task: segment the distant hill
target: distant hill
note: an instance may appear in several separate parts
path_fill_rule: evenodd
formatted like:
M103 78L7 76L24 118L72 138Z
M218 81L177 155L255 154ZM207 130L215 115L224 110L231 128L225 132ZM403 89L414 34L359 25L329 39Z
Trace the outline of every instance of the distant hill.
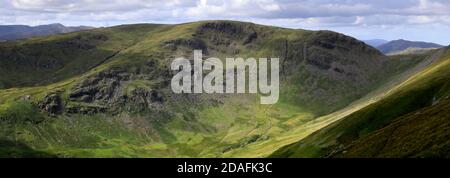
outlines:
M376 48L377 47L384 44L388 43L389 41L382 39L373 39L369 40L364 40L362 41L369 45Z
M66 33L84 30L91 29L94 27L83 26L73 27L67 26L67 27L61 24L57 23L56 24L52 24L36 26L16 25L0 25L0 41L14 40L19 39L23 39L33 37L50 35L57 34Z
M432 50L437 49L435 48L421 48L412 47L408 48L404 50L400 51L396 51L388 53L387 55L407 55L422 54L426 53Z
M422 49L431 49L440 48L444 46L438 44L425 42L413 41L409 41L401 39L399 40L397 40L391 41L385 44L379 46L376 48L382 52L382 53L387 54L396 54L401 53L409 48L412 49L412 48L417 49L421 48Z

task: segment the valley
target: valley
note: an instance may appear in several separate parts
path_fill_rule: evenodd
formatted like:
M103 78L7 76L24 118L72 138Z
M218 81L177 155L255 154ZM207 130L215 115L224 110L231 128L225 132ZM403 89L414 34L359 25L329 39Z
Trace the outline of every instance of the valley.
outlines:
M268 157L321 157L325 155L319 150L298 146L298 140L302 144L319 133L334 134L323 130L345 122L351 117L391 97L414 81L435 70L445 71L448 61L446 48L434 50L419 54L388 56L354 38L330 31L313 31L282 28L235 21L203 21L173 25L153 24L125 25L9 42L0 43L0 157ZM191 58L196 49L204 51L204 56L222 59L235 56L262 58L276 57L280 59L280 93L278 103L270 105L260 105L260 94L239 94L173 93L170 87L171 78L177 73L170 70L171 61L178 57ZM445 84L447 73L443 73L440 82ZM447 87L441 90L435 89L446 96ZM398 112L388 117L398 117ZM379 130L379 126L369 131ZM445 104L436 105L445 108Z

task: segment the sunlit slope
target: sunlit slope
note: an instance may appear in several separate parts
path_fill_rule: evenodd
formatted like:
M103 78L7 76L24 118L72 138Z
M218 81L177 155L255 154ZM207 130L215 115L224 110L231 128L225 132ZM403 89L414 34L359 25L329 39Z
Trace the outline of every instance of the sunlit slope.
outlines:
M449 157L450 149L450 136L449 132L450 122L450 100L446 99L435 103L435 104L407 114L396 119L391 123L383 128L372 133L363 138L359 139L343 150L332 155L334 157L424 157L447 158Z
M22 41L15 43L7 43L1 50L19 51L24 47L19 44L39 43L34 48L51 44L58 52L61 47L53 44L70 43L78 35L83 40L100 33L108 39L97 43L88 42L94 47L85 50L69 49L60 55L71 54L63 58L62 66L44 70L31 64L52 58L19 58L25 65L14 66L16 57L6 57L1 60L10 67L2 68L5 77L0 78L8 89L0 90L0 139L6 144L0 144L0 156L28 156L34 153L38 156L81 157L262 157L285 145L326 125L338 117L329 114L336 111L346 114L361 106L346 107L374 89L390 82L392 78L417 65L424 59L420 56L410 60L387 58L376 50L353 38L329 31L314 31L296 30L230 21L208 21L173 25L135 25L121 26ZM257 95L246 95L174 94L170 88L170 80L174 73L169 67L171 61L176 57L184 56L191 59L193 49L202 49L206 57L279 57L281 69L281 91L279 103L272 105L261 105ZM35 50L46 55L55 54L45 48ZM27 83L14 83L23 79ZM103 49L107 49L108 53L102 53ZM22 71L19 75L13 70ZM18 56L22 53L10 53ZM41 83L42 78L49 79Z
M275 157L447 157L449 149L449 111L450 81L450 57L448 48L436 51L437 54L441 53L439 59L424 70L419 72L409 79L398 86L387 96L381 100L362 109L316 132L296 143L283 147L271 155Z

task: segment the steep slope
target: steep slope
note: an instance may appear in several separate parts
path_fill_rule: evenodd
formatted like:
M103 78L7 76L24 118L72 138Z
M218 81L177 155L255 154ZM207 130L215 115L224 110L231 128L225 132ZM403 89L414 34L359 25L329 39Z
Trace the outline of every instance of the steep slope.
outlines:
M32 26L20 25L0 25L0 41L13 40L29 38L34 37L51 35L65 33L80 31L84 30L93 29L93 27L82 26L74 27L67 27L61 24L51 24L47 25L43 25L31 27Z
M432 58L439 59L424 70L419 72L393 90L385 97L379 101L364 108L316 132L296 143L286 146L272 154L272 157L436 157L448 157L450 133L448 131L449 119L450 77L450 52L449 47L436 51Z
M443 47L443 46L438 44L432 43L423 42L415 41L410 41L399 39L401 40L395 40L379 46L376 48L379 50L383 53L386 54L390 54L394 55L395 54L404 53L409 49L410 51L414 49L417 51L419 49L434 49Z
M343 150L332 155L334 157L425 157L448 158L450 150L450 135L448 132L450 124L449 116L450 116L450 99L446 99L424 108L407 114L396 119L390 124L356 141Z
M229 21L207 21L174 25L135 25L107 28L14 42L4 43L0 50L9 51L1 54L8 54L2 58L3 84L6 89L0 91L0 137L7 143L14 142L18 145L27 145L38 152L47 152L51 155L74 157L203 157L266 156L301 133L296 130L319 116L330 113L344 107L405 70L414 66L420 61L394 63L376 50L353 38L329 31L315 31L295 30ZM281 91L279 103L270 106L260 105L258 96L238 94L225 95L193 94L174 94L170 89L170 80L175 72L169 70L169 64L175 57L184 56L190 58L194 49L202 49L205 56L223 57L280 57ZM17 148L12 144L6 144L0 154L8 155ZM61 44L70 44L66 52L55 55L55 51L48 51L48 45L57 51L66 49ZM59 64L43 69L39 66L41 60ZM260 147L258 151L251 151L248 147ZM81 43L91 47L78 49ZM35 52L23 53L24 48ZM32 85L36 87L10 88ZM286 139L277 137L284 134ZM36 53L44 53L38 58ZM102 36L98 42L96 36ZM42 78L49 79L42 82Z

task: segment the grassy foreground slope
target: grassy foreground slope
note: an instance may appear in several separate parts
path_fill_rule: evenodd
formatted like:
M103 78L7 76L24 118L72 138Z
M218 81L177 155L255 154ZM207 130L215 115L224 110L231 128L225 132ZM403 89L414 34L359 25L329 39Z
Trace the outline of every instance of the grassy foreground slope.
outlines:
M288 29L231 21L209 21L172 25L129 25L13 42L4 43L0 50L7 51L0 61L3 65L0 69L4 89L0 91L0 156L12 157L31 156L84 157L264 157L280 147L291 143L328 124L339 116L327 115L346 107L350 109L341 112L345 115L359 107L348 107L348 105L408 69L421 64L422 56L410 60L396 59L390 60L376 50L353 38L329 31L312 31ZM221 58L230 57L279 57L281 70L280 99L276 105L260 105L258 95L243 95L173 94L170 88L170 80L174 73L168 66L175 57L184 56L190 58L194 49L203 49L205 57L213 56Z
M450 142L449 143L450 134L449 129L450 121L449 117L450 79L450 50L446 48L439 51L443 55L439 59L424 70L419 72L412 77L395 88L391 93L381 100L362 109L314 133L298 142L284 147L273 153L271 157L448 157Z

